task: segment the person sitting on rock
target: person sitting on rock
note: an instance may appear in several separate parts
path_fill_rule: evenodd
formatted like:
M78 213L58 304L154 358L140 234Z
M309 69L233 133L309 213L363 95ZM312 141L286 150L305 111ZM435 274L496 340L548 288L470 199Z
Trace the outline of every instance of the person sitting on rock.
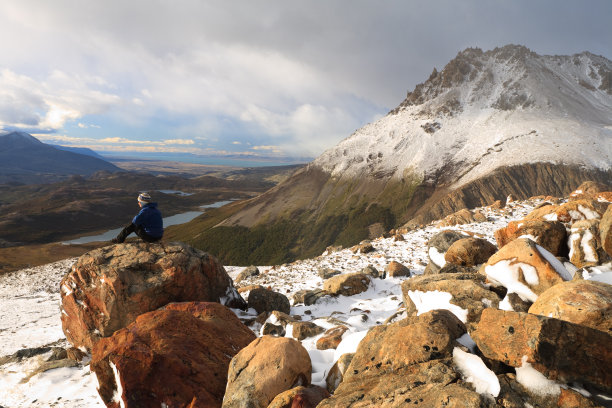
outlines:
M163 235L163 222L161 213L157 208L157 203L151 202L151 196L147 193L141 193L138 197L138 202L141 209L139 213L135 216L130 224L123 228L116 238L111 240L112 243L123 243L128 236L133 232L145 242L155 242L160 240Z

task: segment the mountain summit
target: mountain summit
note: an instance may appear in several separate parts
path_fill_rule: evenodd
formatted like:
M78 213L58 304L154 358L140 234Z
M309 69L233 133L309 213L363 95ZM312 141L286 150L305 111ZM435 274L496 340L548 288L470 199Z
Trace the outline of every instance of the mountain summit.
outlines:
M517 198L527 198L537 194L566 195L585 180L608 182L612 179L612 61L586 52L571 56L541 56L522 46L509 45L486 52L472 48L462 51L439 72L435 69L425 82L416 86L401 104L379 120L363 127L270 191L248 202L243 208L216 225L213 232L202 232L192 243L210 246L212 235L227 232L229 238L233 228L248 228L249 232L239 229L241 239L255 240L271 231L284 236L281 241L285 254L275 253L286 261L295 256L315 256L331 243L349 245L403 224L418 225L444 216L466 207L472 208L505 199L510 193ZM221 255L233 253L226 245L218 249ZM300 232L293 234L286 232L290 228ZM249 260L265 262L265 258Z
M539 162L570 164L609 170L612 150L612 61L586 52L572 56L540 56L522 46L510 45L487 52L477 49L468 49L459 53L440 73L434 70L429 79L415 88L400 105L384 118L366 126L319 157L313 164L334 176L355 177L381 175L399 178L407 171L430 183L442 183L456 188L485 175L500 167Z

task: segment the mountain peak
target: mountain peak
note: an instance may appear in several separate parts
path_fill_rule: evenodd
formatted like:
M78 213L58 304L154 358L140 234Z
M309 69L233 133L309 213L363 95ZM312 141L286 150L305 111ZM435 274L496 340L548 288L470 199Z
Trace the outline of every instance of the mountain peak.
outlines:
M440 71L434 70L427 80L417 86L397 108L378 121L365 126L316 159L312 164L337 177L356 177L384 175L403 180L408 173L421 180L456 188L501 167L540 162L569 164L609 170L612 153L612 61L586 52L570 56L541 56L521 45L508 45L484 52L476 47L463 50Z
M33 136L25 132L19 131L15 131L7 133L0 135L0 145L2 148L2 150L7 150L12 148L23 147L42 144L42 142Z

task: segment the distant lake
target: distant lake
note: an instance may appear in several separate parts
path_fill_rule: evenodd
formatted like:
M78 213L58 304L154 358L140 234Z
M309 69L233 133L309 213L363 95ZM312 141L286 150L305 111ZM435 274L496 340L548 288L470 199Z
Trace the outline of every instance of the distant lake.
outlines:
M164 228L174 225L179 225L190 221L202 214L207 208L218 208L234 201L232 200L226 200L200 206L204 210L200 211L190 211L163 218L163 222ZM83 244L93 242L109 241L117 236L123 227L106 231L101 234L82 237L73 240L62 242L66 245L75 244ZM126 226L128 222L126 219Z

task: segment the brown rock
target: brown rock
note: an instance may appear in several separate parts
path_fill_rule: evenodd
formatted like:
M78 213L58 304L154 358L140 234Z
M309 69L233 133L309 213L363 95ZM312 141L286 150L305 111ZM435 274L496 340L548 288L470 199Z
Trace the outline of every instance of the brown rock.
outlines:
M310 384L312 368L310 358L307 352L297 340L264 336L257 339L243 349L231 360L228 375L228 382L222 407L227 408L241 407L264 408L279 394L297 386Z
M295 387L276 396L267 408L314 408L324 399L330 396L329 392L325 389L321 387L312 385L306 387L302 386Z
M612 334L612 285L595 281L577 280L579 281L562 282L552 287L540 295L535 303L529 308L529 313L555 318L590 327Z
M287 314L290 313L290 302L286 296L277 292L265 289L259 289L257 288L250 291L248 298L248 306L254 308L258 314L264 312L279 311Z
M414 316L418 313L413 297L417 299L424 293L437 291L449 293L451 297L450 303L457 306L465 311L465 324L470 328L474 327L479 320L483 310L488 307L498 307L500 299L498 295L484 287L484 276L472 273L459 273L455 274L444 274L416 276L401 283L403 298L408 316Z
M339 385L343 380L344 373L346 372L355 353L346 353L341 355L331 368L326 378L326 383L327 389L331 394L336 390Z
M76 347L84 346L89 349L102 337L107 337L134 321L137 316L172 302L193 301L222 301L230 307L246 308L246 304L234 288L232 281L220 263L210 255L181 243L130 243L110 246L94 250L81 256L71 270L61 281L62 327L67 339Z
M530 239L519 238L513 241L503 247L482 266L479 272L486 275L488 280L494 284L506 287L509 291L519 294L524 300L535 301L538 295L556 284L573 278L558 259Z
M470 267L484 263L497 251L497 247L484 239L470 237L460 239L452 243L445 254L445 258L446 262L452 263L457 265Z
M91 368L98 378L100 396L108 407L129 406L159 406L163 403L168 406L186 406L196 399L199 406L220 407L225 390L228 368L231 357L253 340L255 336L228 308L216 303L173 304L164 309L143 314L127 327L116 332L110 337L101 339L93 349Z
M556 216L555 212L559 207L559 205L553 204L547 204L536 208L527 215L524 219L524 221L539 220L548 220L552 221L553 219L556 220Z
M249 292L254 289L263 289L265 288L261 285L255 284L257 285L249 285L241 287L237 289L238 293L242 294L246 292Z
M301 341L307 338L315 336L322 333L326 330L312 322L294 322L293 325L293 332L292 330L293 337L299 341Z
M294 305L296 304L303 303L306 307L314 304L321 298L330 294L321 289L314 289L312 290L301 290L297 292L293 295Z
M404 368L401 373L387 372L378 375L356 376L349 380L345 379L330 398L322 401L317 408L354 408L377 407L383 408L424 407L486 408L495 406L483 396L463 386L455 383L461 380L461 376L455 372L452 366L452 359L439 359L411 365Z
M346 326L337 326L327 330L317 341L316 346L318 350L336 349L342 340L342 337L348 329Z
M592 219L600 219L606 210L609 203L605 203L592 199L581 199L579 200L571 201L561 205L555 212L558 221L568 223L572 223L576 221Z
M609 257L602 248L599 231L599 220L596 219L592 220L583 220L575 222L571 227L570 234L568 241L569 247L569 259L572 264L579 268L598 265L608 260Z
M330 294L335 295L351 296L363 292L367 290L371 281L370 277L361 273L350 273L335 276L325 281L323 289Z
M410 269L400 263L395 261L391 261L386 267L385 270L386 276L391 277L407 277L411 276Z
M612 256L612 205L608 205L608 207L601 220L599 225L600 235L600 239L601 245L603 249L608 255Z
M530 314L505 311L490 308L483 311L477 330L470 334L484 356L504 363L513 367L523 367L524 360L550 379L562 382L576 382L590 384L607 392L612 391L612 371L608 369L612 364L612 336L602 331L557 319Z
M556 221L548 221L541 219L533 219L535 220L512 221L508 223L507 227L495 231L495 238L499 248L522 236L527 236L556 256L567 256L568 251L567 246L567 232L563 223Z
M413 317L409 317L401 321L387 325L376 326L371 329L360 343L345 375L345 380L360 375L377 375L387 372L397 372L408 366L428 361L452 356L452 351L455 345L455 340L465 333L465 325L450 312L446 310L435 310Z

